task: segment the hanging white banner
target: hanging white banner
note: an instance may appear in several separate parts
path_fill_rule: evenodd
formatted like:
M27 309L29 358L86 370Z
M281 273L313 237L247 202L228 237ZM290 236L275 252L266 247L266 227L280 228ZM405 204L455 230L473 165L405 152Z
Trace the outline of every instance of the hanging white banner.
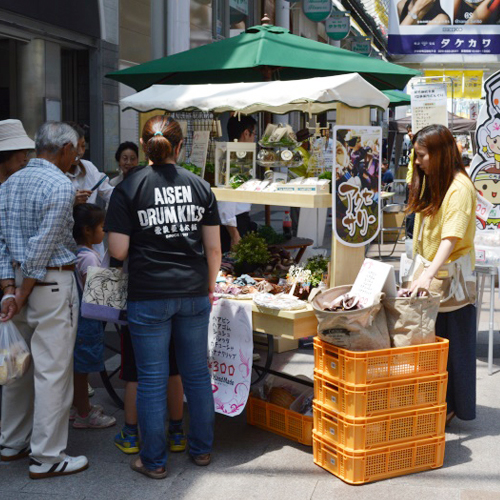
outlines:
M210 318L208 340L208 360L212 381L212 387L215 406L215 411L224 415L233 417L239 415L243 410L246 404L250 390L253 354L252 307L252 301L239 301L221 299L213 306Z

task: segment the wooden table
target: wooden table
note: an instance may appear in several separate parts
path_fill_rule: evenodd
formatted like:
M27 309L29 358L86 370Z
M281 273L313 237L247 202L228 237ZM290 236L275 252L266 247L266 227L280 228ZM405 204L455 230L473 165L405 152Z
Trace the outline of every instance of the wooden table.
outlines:
M297 265L300 261L307 247L312 245L314 243L312 239L297 237L292 237L292 238L282 243L271 245L270 244L270 248L282 248L287 250L300 249L294 259L294 260Z

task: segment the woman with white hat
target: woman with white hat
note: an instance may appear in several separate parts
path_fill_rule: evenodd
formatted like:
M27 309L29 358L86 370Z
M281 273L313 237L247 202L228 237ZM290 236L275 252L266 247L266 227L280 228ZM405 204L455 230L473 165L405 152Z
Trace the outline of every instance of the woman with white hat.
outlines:
M0 121L0 184L4 183L10 176L25 166L28 160L28 151L35 149L35 144L27 135L21 122L22 121L11 119Z

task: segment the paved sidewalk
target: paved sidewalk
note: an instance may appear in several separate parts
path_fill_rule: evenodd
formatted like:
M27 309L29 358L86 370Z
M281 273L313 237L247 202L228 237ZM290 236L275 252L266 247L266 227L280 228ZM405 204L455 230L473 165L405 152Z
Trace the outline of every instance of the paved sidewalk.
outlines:
M484 331L479 335L478 384L478 418L471 422L454 420L446 436L446 448L444 468L361 486L350 486L313 464L312 449L248 425L244 414L234 419L216 415L216 438L212 464L204 469L191 463L185 453L172 455L168 464L169 477L162 481L150 480L130 470L127 457L112 445L112 438L119 427L96 431L70 430L69 454L86 454L90 461L90 468L83 473L73 476L34 481L28 478L26 460L0 465L0 499L5 500L101 500L124 499L131 500L182 499L225 500L256 499L307 499L398 500L427 499L454 500L500 500L500 401L498 388L500 384L500 366L496 366L494 375L488 376L485 362L487 335ZM277 366L291 373L312 376L313 355L311 350L302 350L277 356ZM92 403L101 402L109 412L113 406L103 388L97 390ZM497 333L496 362L500 364L500 340ZM114 411L119 424L123 422L122 411Z

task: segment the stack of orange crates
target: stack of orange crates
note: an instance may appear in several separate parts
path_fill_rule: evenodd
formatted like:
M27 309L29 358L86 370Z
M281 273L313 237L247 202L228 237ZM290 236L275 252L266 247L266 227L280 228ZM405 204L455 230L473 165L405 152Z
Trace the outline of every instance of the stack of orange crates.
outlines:
M315 338L314 344L315 360L315 384L313 450L315 463L350 484L360 484L440 467L444 461L445 438L448 340L436 337L436 343L364 352L348 351Z

